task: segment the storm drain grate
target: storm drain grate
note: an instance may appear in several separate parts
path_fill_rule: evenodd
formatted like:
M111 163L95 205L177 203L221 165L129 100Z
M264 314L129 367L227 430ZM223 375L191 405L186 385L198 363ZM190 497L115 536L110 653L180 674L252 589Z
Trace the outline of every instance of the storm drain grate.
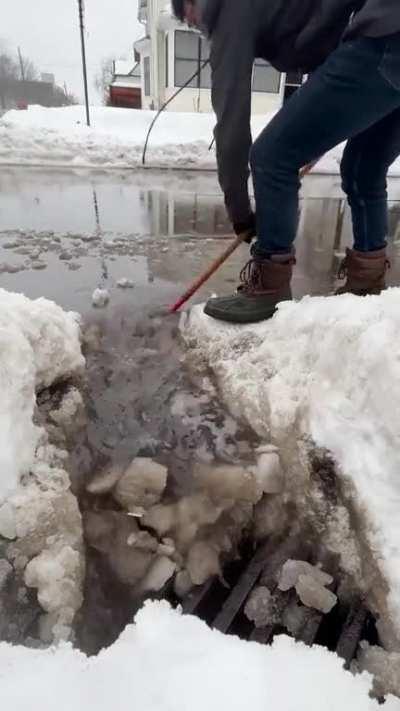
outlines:
M266 543L257 550L244 567L237 563L227 567L226 575L228 585L224 585L219 579L213 579L193 591L184 602L182 611L186 614L193 614L199 617L212 627L224 633L237 635L241 638L265 644L271 643L275 635L289 632L281 620L257 629L244 613L245 604L252 591L259 583L261 579L277 597L281 618L291 606L296 605L298 600L295 592L279 593L276 583L277 574L286 560L297 556L299 552L299 543L297 538L290 538L277 547L276 543ZM292 636L296 639L310 646L315 643L326 647L343 658L348 668L356 656L358 647L362 639L374 644L378 643L374 618L365 607L361 598L353 600L350 604L344 604L339 600L332 612L326 615L312 609L306 609L304 619ZM304 559L304 552L300 559Z

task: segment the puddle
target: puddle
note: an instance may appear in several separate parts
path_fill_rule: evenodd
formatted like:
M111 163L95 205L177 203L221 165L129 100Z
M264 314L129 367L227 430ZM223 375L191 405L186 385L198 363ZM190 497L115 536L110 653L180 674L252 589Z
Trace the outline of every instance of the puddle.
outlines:
M214 174L140 172L108 173L5 169L0 178L0 285L9 290L22 291L29 297L43 296L54 299L65 308L77 310L85 315L92 314L91 295L96 287L108 288L111 297L107 313L111 317L113 309L129 303L134 311L146 305L165 304L174 300L188 283L218 255L232 236ZM297 247L297 266L294 279L294 293L298 297L306 293L325 294L331 292L338 263L346 247L352 243L349 212L340 196L338 178L311 178L304 182ZM228 293L236 284L238 273L249 253L244 245L198 294L195 301L203 300L213 293ZM395 201L391 203L390 227L393 253L398 252L400 241L400 203ZM396 260L389 277L392 284L400 281L400 260ZM121 277L133 280L134 289L121 290L116 284ZM390 182L390 197L400 198L400 180Z
M212 388L199 390L183 367L178 332L178 316L159 317L160 307L176 300L182 291L225 247L231 236L215 175L171 174L151 172L97 173L5 169L0 178L0 287L21 292L32 298L44 296L83 315L87 364L86 401L89 422L83 441L78 442L72 456L73 489L79 496L83 512L122 512L111 496L98 497L87 494L86 485L93 475L106 467L125 467L135 456L151 457L168 468L168 484L164 496L167 504L193 494L193 463L244 463L251 461L256 443L250 432L240 428L221 407ZM293 286L295 295L331 293L338 264L351 240L350 214L340 196L337 178L306 180L301 203L296 273ZM90 652L112 642L129 619L138 601L130 587L122 584L98 549L89 552L85 602L80 625L80 645ZM238 273L249 252L244 245L198 294L194 302L202 301L213 293L227 293L235 288ZM393 200L390 213L391 249L394 257L390 283L400 282L400 259L395 258L400 246L400 202ZM102 309L92 307L92 292L99 286L111 294L108 306ZM392 198L400 197L399 180L390 186ZM117 281L129 278L134 288L120 288Z

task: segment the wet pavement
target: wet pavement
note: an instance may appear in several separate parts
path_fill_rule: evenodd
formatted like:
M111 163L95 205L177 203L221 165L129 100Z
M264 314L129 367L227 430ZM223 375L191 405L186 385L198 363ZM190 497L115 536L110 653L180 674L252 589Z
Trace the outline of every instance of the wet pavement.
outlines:
M4 169L0 178L0 286L10 290L21 291L30 297L46 296L67 308L77 310L85 315L92 312L91 295L96 287L106 288L110 293L110 303L106 311L109 315L114 308L127 304L134 310L169 303L224 249L231 235L215 174L138 172L106 173L29 169ZM305 181L301 206L299 234L297 241L297 265L294 282L294 295L330 293L338 263L346 247L351 245L351 229L349 212L341 196L338 178L311 177ZM235 285L238 273L249 253L244 245L201 291L194 301L202 301L213 293L228 293ZM400 243L400 180L390 183L392 250L395 258ZM400 261L395 259L390 278L391 284L400 282ZM134 283L134 289L121 289L116 284L123 277Z

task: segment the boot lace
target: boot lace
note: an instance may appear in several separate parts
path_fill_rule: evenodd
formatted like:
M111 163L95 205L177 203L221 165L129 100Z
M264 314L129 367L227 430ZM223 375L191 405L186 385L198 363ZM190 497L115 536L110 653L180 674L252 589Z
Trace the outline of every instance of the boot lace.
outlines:
M262 270L256 260L252 258L246 264L243 268L240 273L240 281L241 283L238 288L238 292L244 292L251 291L261 286L262 287L264 286L262 276Z

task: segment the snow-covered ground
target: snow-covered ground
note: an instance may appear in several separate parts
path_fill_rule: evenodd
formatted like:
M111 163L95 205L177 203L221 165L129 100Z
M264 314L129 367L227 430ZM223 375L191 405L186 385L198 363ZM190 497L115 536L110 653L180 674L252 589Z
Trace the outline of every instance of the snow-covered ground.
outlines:
M193 617L185 617L170 609L167 603L149 603L138 614L134 625L128 626L113 646L90 659L68 645L41 651L0 644L0 704L3 711L46 711L94 708L98 711L120 711L136 708L146 711L205 711L243 711L244 707L256 711L280 710L285 711L374 711L380 708L379 703L368 696L373 681L367 673L355 677L343 670L341 659L319 647L309 648L284 636L277 638L271 648L212 631L201 621ZM386 711L399 711L400 700L389 696L385 706Z
M68 629L82 601L81 593L83 578L82 530L80 513L75 497L71 494L69 477L66 469L67 451L50 443L46 429L37 419L35 393L58 382L80 374L84 365L80 344L80 331L77 315L66 313L52 302L42 299L31 301L22 295L0 290L0 537L9 543L5 555L28 587L37 588L39 603L49 615L42 623L54 629L54 636L68 636ZM78 390L72 389L58 410L53 413L53 425L63 426L64 422L77 416L82 403Z
M0 164L116 168L130 168L141 165L143 148L148 128L155 115L155 112L104 107L91 107L91 128L86 127L84 107L80 106L61 108L47 108L31 106L28 111L10 111L0 119ZM214 150L208 150L212 140L215 118L213 114L165 112L159 118L152 132L148 148L146 164L153 167L174 168L211 169L216 167ZM325 156L317 165L315 172L337 175L341 151L339 146ZM255 138L273 116L271 115L253 117L252 128ZM391 169L391 175L400 175L400 160Z
M192 350L191 362L205 363L214 371L221 394L234 416L247 422L262 439L278 446L286 472L288 490L310 517L314 507L320 517L320 535L330 549L341 555L343 568L349 572L387 622L380 630L387 646L399 648L400 628L400 289L391 289L381 295L362 299L350 295L326 298L306 298L299 302L282 304L276 316L270 321L255 326L237 327L216 322L204 315L200 306L182 320L183 334ZM308 456L310 441L332 453L341 482L342 496L349 506L335 507L322 500L311 475ZM352 510L352 522L346 509Z

